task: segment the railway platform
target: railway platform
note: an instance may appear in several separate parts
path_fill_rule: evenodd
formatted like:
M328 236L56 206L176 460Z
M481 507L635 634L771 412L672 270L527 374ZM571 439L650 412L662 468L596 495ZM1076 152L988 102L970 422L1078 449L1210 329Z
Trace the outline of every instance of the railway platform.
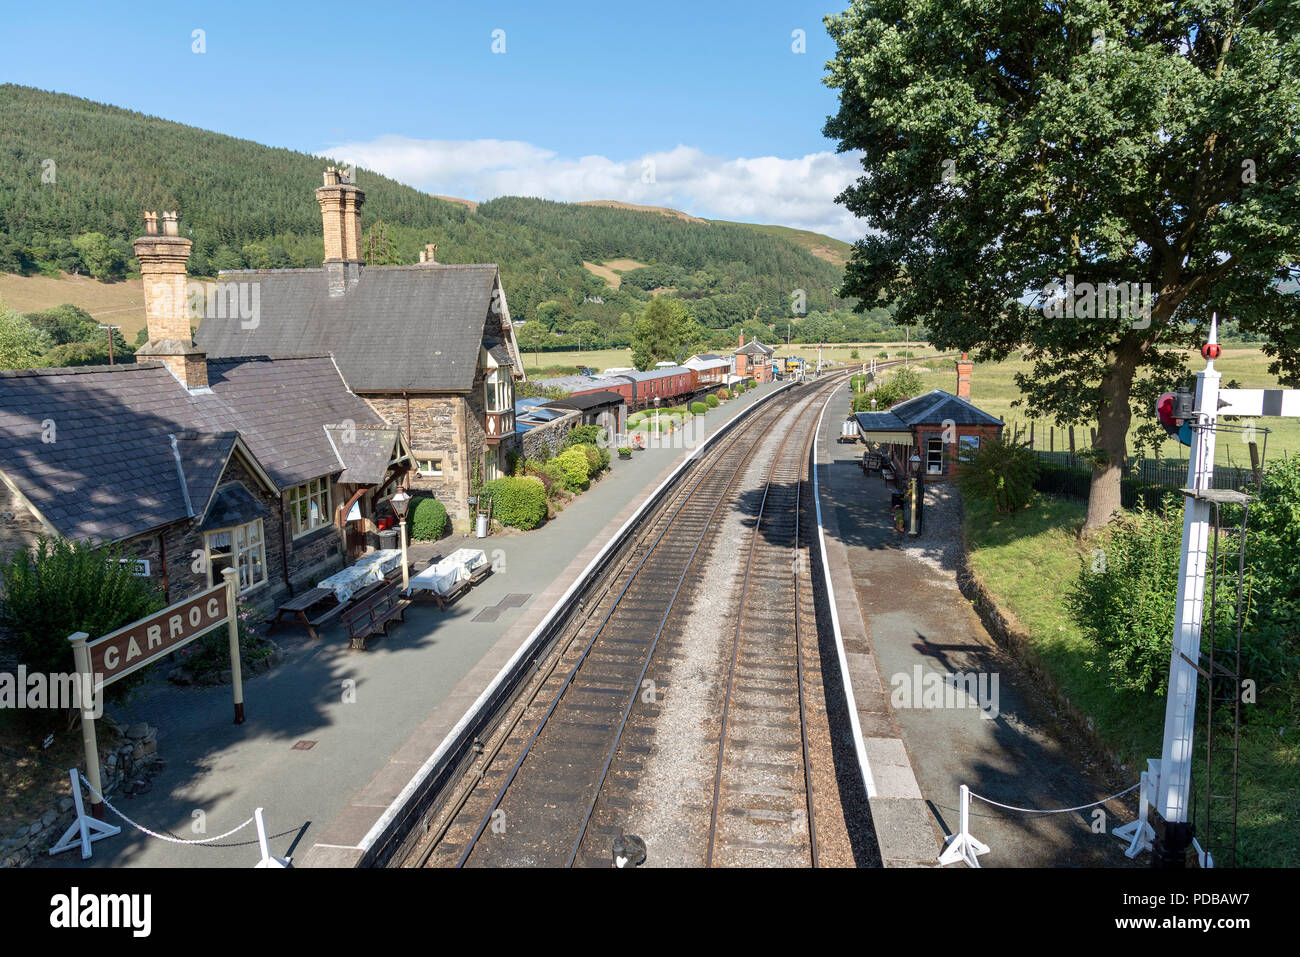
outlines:
M1110 780L1056 721L1032 680L1011 655L995 643L956 582L963 556L958 498L945 484L927 487L926 530L913 540L891 528L888 487L877 476L865 477L860 466L861 446L836 443L835 429L823 425L819 442L819 483L828 557L860 723L876 792L869 802L885 866L933 866L947 836L957 830L959 786L1012 807L1040 810L1070 808L1097 801L1135 782ZM1134 818L1133 795L1104 804L1106 833L1094 833L1094 810L1061 814L1009 812L976 800L971 806L971 833L991 849L979 858L980 866L1127 866L1123 843L1108 832Z
M298 629L276 630L287 659L273 671L245 678L246 724L231 726L228 686L178 688L156 679L110 715L125 726L141 722L158 728L158 750L166 765L146 791L119 803L122 811L146 827L188 840L219 834L264 806L274 856L293 857L294 866L348 866L355 857L348 850L365 833L508 656L598 548L680 460L686 449L653 446L628 461L615 460L610 473L540 530L464 541L485 549L499 570L444 612L431 607L412 607L402 624L364 653L349 651L346 635L334 624L314 642ZM151 838L125 825L121 835L95 844L94 856L85 863L68 854L40 862L46 866L106 866L248 867L258 859L257 845L242 842L244 831L217 847L194 847ZM712 432L776 387L766 384L728 402L703 418L704 434ZM463 544L458 536L440 543L446 552ZM194 831L199 811L207 829Z

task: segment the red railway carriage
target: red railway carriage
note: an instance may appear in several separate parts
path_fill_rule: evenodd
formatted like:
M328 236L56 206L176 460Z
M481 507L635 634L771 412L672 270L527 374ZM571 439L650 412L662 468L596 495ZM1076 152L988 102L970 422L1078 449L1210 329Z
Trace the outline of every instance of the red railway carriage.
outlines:
M661 406L670 406L689 399L700 388L698 371L681 365L639 372L633 371L591 376L577 375L538 380L540 386L561 389L573 397L601 391L614 392L622 396L632 411L654 407L654 402L657 397Z

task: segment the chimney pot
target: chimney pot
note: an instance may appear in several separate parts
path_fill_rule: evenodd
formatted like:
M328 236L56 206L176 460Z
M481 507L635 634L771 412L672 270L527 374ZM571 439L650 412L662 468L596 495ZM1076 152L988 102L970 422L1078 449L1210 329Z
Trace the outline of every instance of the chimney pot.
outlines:
M179 236L178 221L178 215L176 211L164 211L161 215L163 231L163 235L170 236Z
M424 247L425 251L424 258L421 260L431 264L436 264L436 256L437 244L433 243L426 243Z

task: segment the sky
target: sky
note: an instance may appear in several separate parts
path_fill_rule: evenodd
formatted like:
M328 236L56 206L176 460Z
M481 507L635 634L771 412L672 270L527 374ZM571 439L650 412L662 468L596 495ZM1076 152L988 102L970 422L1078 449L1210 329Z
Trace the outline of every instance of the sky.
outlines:
M803 0L501 3L175 3L8 4L0 40L0 79L100 101L254 141L329 156L378 171L426 192L485 201L498 195L529 195L565 201L607 199L677 208L698 216L808 228L850 241L863 235L864 227L833 200L860 172L860 163L820 133L837 106L836 93L821 82L834 49L822 19L846 7L847 0L808 3Z

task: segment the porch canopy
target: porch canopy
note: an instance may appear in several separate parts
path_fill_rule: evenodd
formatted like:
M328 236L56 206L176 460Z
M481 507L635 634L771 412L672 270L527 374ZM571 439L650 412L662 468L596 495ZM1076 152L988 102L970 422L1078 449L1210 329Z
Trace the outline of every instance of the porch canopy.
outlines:
M859 434L864 441L888 444L911 445L914 441L914 437L908 425L891 412L885 411L855 413Z

